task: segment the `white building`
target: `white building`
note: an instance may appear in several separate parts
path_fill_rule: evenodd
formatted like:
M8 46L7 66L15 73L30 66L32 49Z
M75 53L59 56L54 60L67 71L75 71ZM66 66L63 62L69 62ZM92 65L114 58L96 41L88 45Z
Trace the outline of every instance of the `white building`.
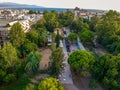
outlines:
M19 21L14 21L9 23L8 26L10 27L16 23L19 22L21 25L24 31L24 32L28 32L30 29L30 24L29 20L23 20Z

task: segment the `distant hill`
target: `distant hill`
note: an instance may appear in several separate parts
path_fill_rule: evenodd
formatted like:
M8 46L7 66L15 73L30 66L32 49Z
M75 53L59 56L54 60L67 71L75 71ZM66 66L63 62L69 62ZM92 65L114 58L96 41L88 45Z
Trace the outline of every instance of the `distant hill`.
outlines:
M8 9L6 8L13 9L25 9L37 11L42 11L43 12L45 10L52 11L50 10L55 10L59 12L64 11L66 11L68 9L72 11L73 11L74 7L73 9L71 8L59 8L45 7L33 5L21 4L20 4L9 2L2 2L4 3L0 3L0 9ZM84 9L86 10L92 12L90 11L95 12L104 11L104 10L90 9Z
M2 2L4 3L0 3L0 9L7 8L43 8L45 7L33 5L20 4L8 2Z

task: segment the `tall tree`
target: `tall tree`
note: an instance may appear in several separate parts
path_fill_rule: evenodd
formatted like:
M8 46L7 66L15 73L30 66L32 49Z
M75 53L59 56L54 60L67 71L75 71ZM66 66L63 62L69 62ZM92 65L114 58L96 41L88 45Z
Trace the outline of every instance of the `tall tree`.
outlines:
M20 22L19 24L18 22L14 24L11 28L9 33L10 39L10 41L13 45L14 46L18 48L19 47L24 43L25 39L25 34L22 28Z
M56 47L59 47L60 43L60 36L58 30L57 33L55 40L56 42Z
M58 76L61 72L63 68L63 62L62 64L63 60L64 55L63 52L61 48L58 48L54 50L51 55L50 60L51 60L50 63L51 61L50 69L51 75L56 76Z

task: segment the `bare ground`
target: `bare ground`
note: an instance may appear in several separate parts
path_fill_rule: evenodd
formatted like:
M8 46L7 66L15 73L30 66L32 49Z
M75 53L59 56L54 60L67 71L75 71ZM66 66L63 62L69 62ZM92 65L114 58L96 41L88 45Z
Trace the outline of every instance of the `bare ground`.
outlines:
M91 77L83 77L79 75L81 74L74 73L72 70L72 74L74 85L78 88L80 89L78 90L91 90L91 87L90 89L89 84ZM98 84L96 89L93 90L103 90L101 86L99 85ZM68 90L70 89L65 89ZM72 89L71 88L71 90L72 90Z

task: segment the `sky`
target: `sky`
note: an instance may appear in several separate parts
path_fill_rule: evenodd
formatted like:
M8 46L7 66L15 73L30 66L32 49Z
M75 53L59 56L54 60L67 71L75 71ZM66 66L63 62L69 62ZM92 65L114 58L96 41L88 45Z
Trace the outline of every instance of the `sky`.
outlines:
M39 6L50 7L65 8L75 8L76 6L83 9L98 9L109 10L111 9L116 10L120 12L120 0L0 0L0 4L2 2L11 2L23 4L37 5Z

